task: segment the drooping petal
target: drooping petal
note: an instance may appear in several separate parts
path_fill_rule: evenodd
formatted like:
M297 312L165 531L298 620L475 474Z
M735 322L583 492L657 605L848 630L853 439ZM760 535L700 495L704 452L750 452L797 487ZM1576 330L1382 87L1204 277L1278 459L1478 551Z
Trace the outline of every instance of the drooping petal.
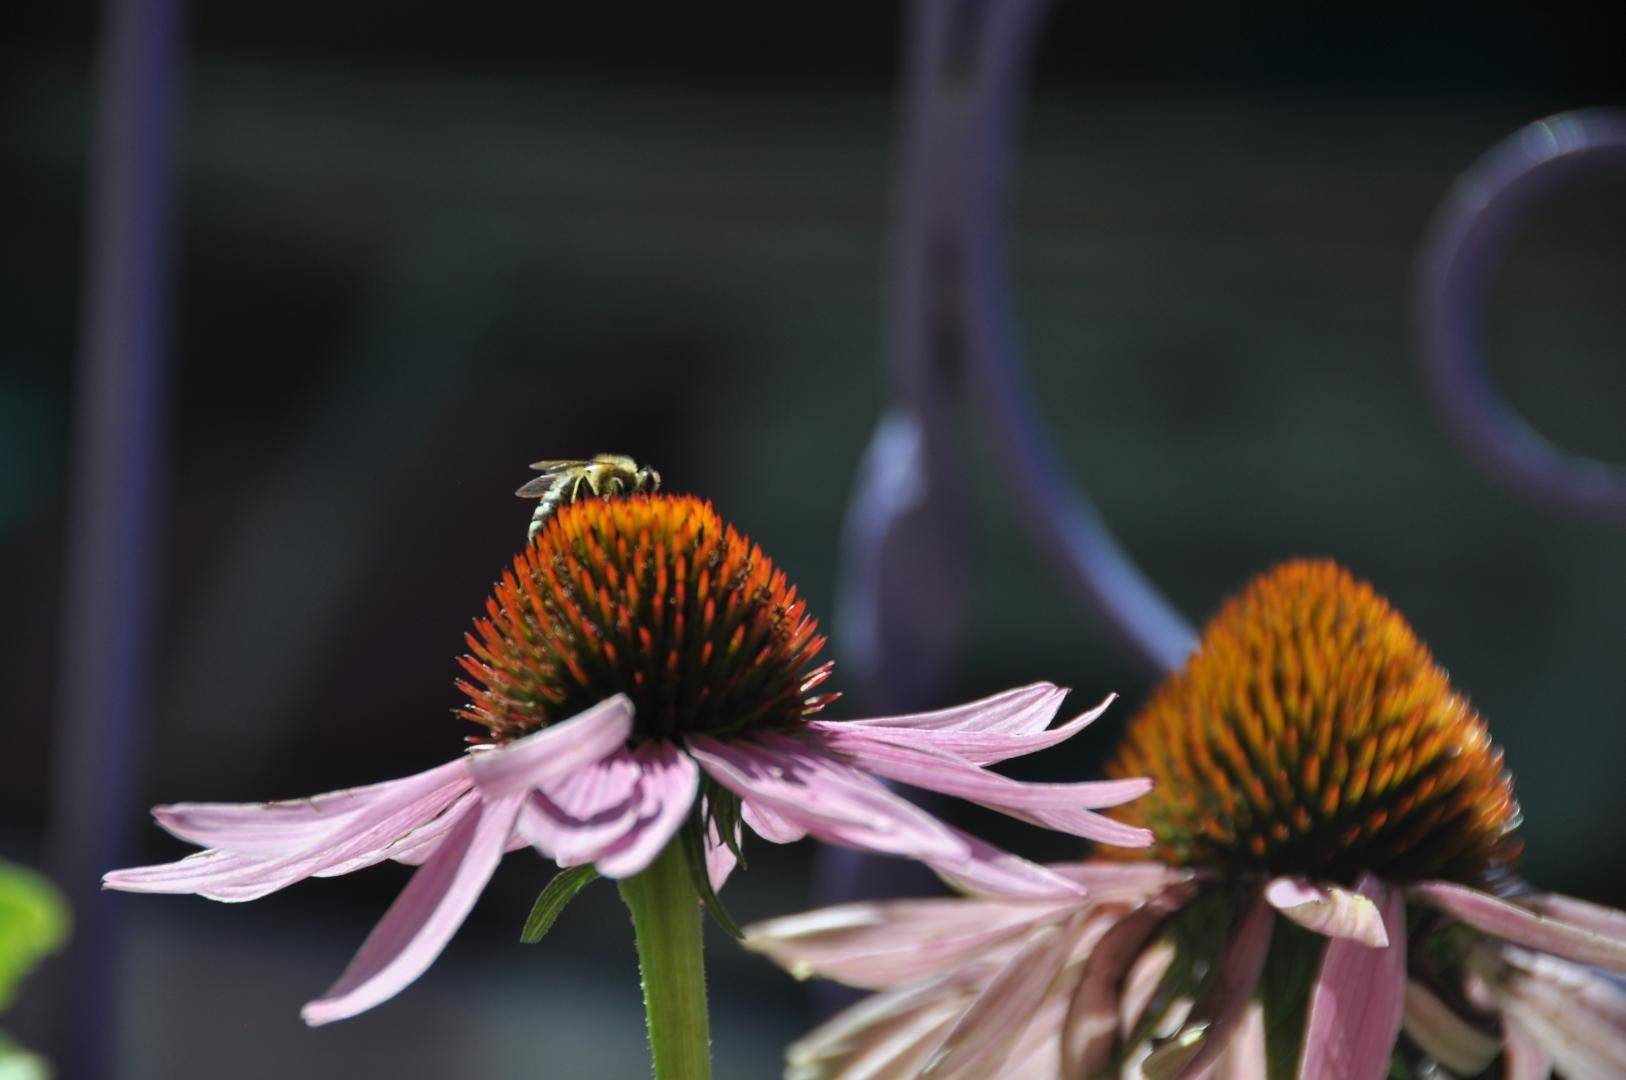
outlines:
M955 1022L921 1076L935 1080L979 1080L996 1074L1021 1036L1067 960L1072 938L1069 927L1053 925L1035 929L1027 938L1024 947L1009 958Z
M469 766L477 785L489 796L502 796L520 793L561 780L580 767L599 761L624 745L632 729L633 706L627 696L618 694L568 719L494 749L470 755Z
M729 845L719 837L715 823L712 821L707 835L705 849L708 877L713 892L717 893L721 891L736 865L737 859Z
M1503 1017L1503 1080L1549 1080L1553 1062L1538 1040L1515 1020Z
M1233 927L1213 972L1209 975L1180 1033L1147 1057L1141 1066L1148 1078L1200 1076L1218 1060L1243 1021L1251 997L1261 975L1271 939L1275 912L1262 897L1254 898Z
M301 1017L314 1026L353 1016L394 996L421 975L438 956L468 914L500 860L524 796L515 794L483 801L467 811L435 853L417 871L366 940L339 980L321 997L303 1007Z
M1134 828L1088 811L1129 802L1151 790L1151 781L1144 779L1066 783L1024 783L996 774L945 752L901 745L858 731L826 730L820 737L823 745L850 758L865 771L913 786L962 798L990 808L1040 822L1050 828L1102 842L1130 846L1147 846L1153 838L1148 830ZM793 740L781 737L780 744Z
M1544 955L1515 948L1503 948L1500 955L1508 970L1489 983L1504 1016L1533 1037L1561 1075L1579 1080L1609 1080L1626 1075L1626 991L1582 966Z
M1069 877L995 847L969 834L953 830L965 845L964 855L950 858L935 858L926 861L933 871L955 889L975 895L997 897L1013 900L1035 900L1071 899L1075 902L1088 894L1086 888Z
M1389 944L1382 916L1374 902L1362 894L1334 885L1318 885L1303 877L1277 877L1267 884L1264 896L1277 911L1305 928L1329 937L1346 938L1374 948L1381 948Z
M1120 1034L1120 995L1126 976L1159 926L1191 896L1185 890L1173 890L1118 917L1106 930L1087 957L1063 1024L1061 1047L1066 1076L1095 1076L1109 1061Z
M129 891L181 893L190 891L211 899L234 902L256 899L313 875L334 876L382 861L428 826L432 826L451 806L469 795L467 779L423 781L420 773L419 782L392 788L387 795L369 800L363 808L336 820L336 824L318 834L307 847L274 857L260 857L227 852L233 858L192 858L173 865L114 871L104 876L104 887Z
M361 813L382 803L402 806L443 787L467 788L467 759L461 758L415 775L365 786L320 794L309 798L259 803L182 803L155 807L152 812L159 825L177 837L200 846L264 857L277 857L311 849Z
M1256 1080L1267 1075L1267 1047L1263 1008L1258 1000L1251 1000L1246 1006L1236 1031L1217 1061L1211 1076L1213 1080Z
M596 866L605 877L620 879L641 872L657 857L690 814L698 791L699 771L693 760L668 741L650 741L638 747L634 754L641 773L639 782L640 808L636 827L597 859Z
M1424 1051L1455 1075L1476 1076L1490 1066L1502 1048L1497 1038L1461 1016L1424 985L1409 979L1405 988L1402 1022L1405 1032Z
M949 827L896 794L870 776L837 759L826 757L792 739L771 746L747 739L721 740L706 736L692 736L687 740L691 754L713 779L751 804L822 840L860 849L921 859L965 859L968 854L966 842Z
M1618 972L1626 972L1626 939L1610 936L1595 929L1537 913L1475 889L1453 883L1437 881L1410 886L1408 894L1485 933L1528 948Z
M887 989L961 967L970 960L986 960L992 949L1066 917L1073 906L1070 902L1027 904L959 899L851 903L763 922L746 928L745 945L766 955L799 979L821 976L866 989Z
M949 754L977 765L987 765L1036 752L1060 744L1078 733L1100 716L1117 696L1110 695L1094 708L1066 723L1053 728L1045 727L1056 710L1064 691L1055 690L1056 697L1024 712L1020 722L1012 725L1004 714L997 714L986 727L971 726L975 721L964 721L960 727L918 727L890 723L887 719L850 721L812 721L808 728L827 734L863 735L900 746L925 748ZM1024 729L1022 722L1033 725Z
M1403 896L1368 874L1361 879L1357 891L1372 900L1381 913L1389 945L1378 949L1347 937L1335 937L1327 944L1312 992L1298 1071L1301 1080L1335 1076L1345 1080L1380 1080L1387 1075L1401 1021L1405 987L1405 908Z
M944 1034L961 1013L974 992L962 978L944 977L869 996L842 1012L787 1048L785 1080L896 1080L917 1076L940 1044Z
M1151 861L1116 862L1103 860L1046 864L1049 869L1084 886L1095 903L1115 902L1134 903L1157 895L1166 889L1194 880L1192 871Z
M762 837L772 843L781 844L793 843L806 837L807 833L806 829L792 825L783 818L767 808L749 800L743 800L741 806L741 815L745 824Z

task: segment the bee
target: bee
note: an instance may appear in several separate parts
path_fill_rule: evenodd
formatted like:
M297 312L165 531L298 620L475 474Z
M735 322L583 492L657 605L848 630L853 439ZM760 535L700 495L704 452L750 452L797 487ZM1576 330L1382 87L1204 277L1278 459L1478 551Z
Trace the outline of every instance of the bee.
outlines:
M601 453L588 460L546 460L533 463L528 467L542 471L515 492L518 497L540 499L528 528L528 540L535 537L558 506L575 502L580 498L608 498L630 494L653 493L659 490L661 475L650 466L640 466L630 457L618 454Z

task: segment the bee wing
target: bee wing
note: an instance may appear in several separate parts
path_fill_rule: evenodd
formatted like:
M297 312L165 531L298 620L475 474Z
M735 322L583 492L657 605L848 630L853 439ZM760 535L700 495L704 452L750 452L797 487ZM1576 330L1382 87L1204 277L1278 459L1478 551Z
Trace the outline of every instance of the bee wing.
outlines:
M579 459L552 459L538 461L530 463L527 467L547 473L556 473L568 468L584 465L590 463Z
M543 475L532 479L515 491L516 496L524 498L540 498L547 494L556 481L556 475Z

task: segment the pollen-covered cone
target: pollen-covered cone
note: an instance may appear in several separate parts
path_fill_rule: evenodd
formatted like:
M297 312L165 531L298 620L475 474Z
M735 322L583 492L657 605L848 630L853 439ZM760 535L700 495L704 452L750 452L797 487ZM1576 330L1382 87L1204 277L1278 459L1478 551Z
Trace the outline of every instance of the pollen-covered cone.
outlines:
M1400 617L1379 595L1331 562L1293 562L1257 578L1208 625L1192 657L1131 722L1110 771L1154 778L1154 792L1113 812L1118 819L1153 831L1154 847L1051 868L1089 887L1087 899L1046 903L1015 896L853 905L750 927L747 941L803 977L818 974L882 992L792 1046L788 1076L1258 1076L1377 1080L1391 1073L1513 1076L1626 1077L1626 995L1593 968L1626 972L1626 914L1521 887L1512 876L1518 813L1509 779L1484 724Z
M248 901L310 876L333 876L392 858L420 867L337 983L303 1012L313 1025L353 1015L399 992L426 969L460 926L505 852L529 845L562 866L590 865L612 879L639 874L685 829L696 872L720 889L747 829L776 844L808 837L884 854L920 859L969 886L1036 898L1078 894L1077 882L988 846L925 813L878 778L963 797L1028 821L1109 843L1148 843L1151 834L1095 812L1143 794L1149 785L1137 777L1099 783L1024 785L984 767L1054 745L1077 733L1106 706L1051 728L1065 692L1043 682L933 713L842 722L815 718L833 696L812 693L831 671L813 663L824 642L802 600L769 558L700 499L666 495L587 500L560 507L500 580L468 639L463 716L483 728L473 748L449 763L403 779L286 802L162 806L154 814L168 832L206 849L176 863L111 872L103 880L108 888Z

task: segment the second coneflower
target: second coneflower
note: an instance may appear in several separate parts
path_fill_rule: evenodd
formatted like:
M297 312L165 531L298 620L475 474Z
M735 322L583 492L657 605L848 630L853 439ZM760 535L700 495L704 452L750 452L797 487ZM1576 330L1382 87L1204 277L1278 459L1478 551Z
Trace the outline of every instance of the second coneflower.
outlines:
M389 998L426 970L466 916L505 851L529 844L567 868L539 900L531 929L538 930L577 889L599 874L619 879L637 930L659 1072L698 1076L706 1055L697 898L717 910L714 892L738 856L743 828L779 844L807 836L868 851L923 860L957 881L1019 895L1052 897L1081 891L1075 882L986 845L938 820L888 789L878 776L968 799L1036 823L1109 843L1147 843L1151 834L1093 812L1143 794L1149 782L1131 778L1091 784L1023 784L983 767L1059 743L1084 727L1100 709L1051 729L1064 692L1042 683L941 712L839 723L815 718L830 697L815 693L831 666L813 666L824 641L795 591L764 553L693 496L638 495L562 505L503 576L467 643L464 716L483 729L468 754L406 779L286 803L165 805L154 812L164 829L208 849L174 864L111 872L107 886L131 891L194 893L220 900L249 900L307 877L340 874L390 858L420 867L335 986L303 1011L313 1025L347 1017ZM667 1031L654 1030L657 1011L670 1020Z
M747 940L802 976L817 974L884 992L844 1013L792 1048L790 1076L1091 1077L1100 1075L1286 1077L1374 1080L1385 1076L1478 1075L1499 1062L1508 1078L1626 1076L1626 993L1590 968L1626 971L1626 914L1524 887L1511 874L1519 817L1509 777L1482 721L1392 607L1331 562L1293 562L1259 577L1212 620L1186 667L1170 678L1130 725L1111 771L1154 778L1155 791L1115 815L1155 833L1155 847L1101 861L1052 866L1090 888L1086 901L1039 901L995 893L964 899L850 905L751 927Z

